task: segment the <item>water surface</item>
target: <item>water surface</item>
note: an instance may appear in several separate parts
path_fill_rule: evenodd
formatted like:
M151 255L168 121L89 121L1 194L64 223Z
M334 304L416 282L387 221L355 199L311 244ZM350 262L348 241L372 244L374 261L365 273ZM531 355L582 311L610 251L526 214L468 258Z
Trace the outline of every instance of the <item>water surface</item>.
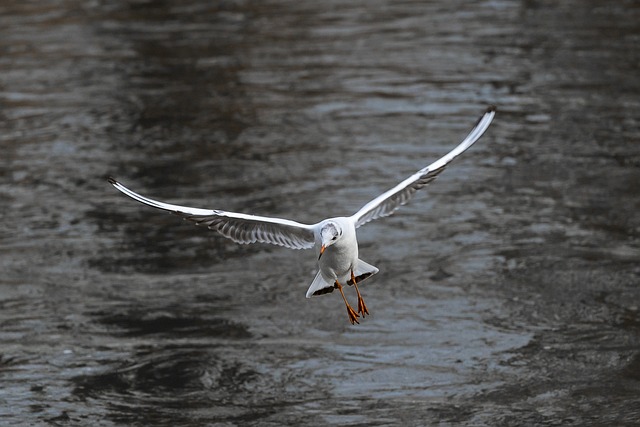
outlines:
M54 0L32 4L5 2L0 8L0 270L0 418L3 425L184 425L635 425L640 418L639 280L640 192L640 10L632 0L605 5L596 1L363 2L139 1L84 2ZM307 223L349 213L458 144L488 104L498 105L499 113L486 136L398 214L360 229L361 257L382 270L361 288L372 315L351 327L338 295L304 299L315 268L313 253L263 245L241 246L124 198L105 182L110 174L144 194L176 203L286 217Z

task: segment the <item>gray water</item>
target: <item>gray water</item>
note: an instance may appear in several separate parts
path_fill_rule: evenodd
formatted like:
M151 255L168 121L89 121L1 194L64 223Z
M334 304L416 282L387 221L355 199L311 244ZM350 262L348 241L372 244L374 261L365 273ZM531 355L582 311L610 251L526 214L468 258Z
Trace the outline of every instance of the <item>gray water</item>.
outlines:
M640 50L640 8L636 1L545 0L288 2L282 1L7 1L0 4L0 425L202 426L325 425L636 425L640 420ZM327 216L346 215L458 144L489 104L498 105L498 115L485 137L397 214L359 229L361 257L382 270L360 287L372 315L351 327L338 293L308 300L303 297L315 270L314 253L261 245L242 246L124 197L105 181L110 174L144 195L181 204L286 217L311 224Z

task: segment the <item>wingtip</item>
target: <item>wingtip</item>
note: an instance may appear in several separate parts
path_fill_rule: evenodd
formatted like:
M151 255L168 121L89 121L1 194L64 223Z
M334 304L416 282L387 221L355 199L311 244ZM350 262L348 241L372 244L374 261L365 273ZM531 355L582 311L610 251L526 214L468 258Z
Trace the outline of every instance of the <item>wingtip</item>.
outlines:
M115 185L118 183L116 179L111 176L110 175L107 179L110 184Z
M495 105L489 105L486 109L483 115L477 119L475 126L476 127L477 127L485 120L490 116L489 123L492 121L497 108Z

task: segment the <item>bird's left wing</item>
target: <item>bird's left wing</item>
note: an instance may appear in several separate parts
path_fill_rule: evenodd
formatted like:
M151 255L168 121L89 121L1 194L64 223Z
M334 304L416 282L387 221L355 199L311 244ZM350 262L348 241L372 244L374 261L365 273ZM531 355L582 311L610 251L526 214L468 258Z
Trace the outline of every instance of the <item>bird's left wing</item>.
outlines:
M476 142L487 130L495 115L496 108L492 106L486 110L485 114L481 117L476 125L468 135L456 148L441 158L430 165L420 170L391 189L371 201L365 205L356 213L351 218L354 222L356 228L372 220L382 217L390 215L401 206L407 203L416 191L424 187L436 178L445 168L450 162Z
M202 209L170 204L147 198L129 189L113 178L109 178L109 182L117 189L126 195L146 205L174 213L199 225L203 225L238 243L245 244L259 242L274 244L294 249L309 249L313 247L315 242L314 226L284 219L250 215L219 210Z

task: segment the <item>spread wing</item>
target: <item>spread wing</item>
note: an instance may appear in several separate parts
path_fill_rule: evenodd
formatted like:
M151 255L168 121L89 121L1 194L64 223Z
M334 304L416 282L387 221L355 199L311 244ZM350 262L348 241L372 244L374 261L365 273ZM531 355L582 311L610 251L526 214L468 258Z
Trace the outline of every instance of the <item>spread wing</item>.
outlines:
M146 205L174 213L199 225L203 225L238 243L245 244L259 242L274 244L294 249L309 249L313 247L315 242L314 226L283 219L250 215L219 210L202 209L170 204L147 198L129 189L113 178L109 178L109 182L117 189L126 195Z
M453 150L441 158L430 165L420 170L391 189L371 201L365 205L356 213L350 218L354 221L356 228L372 220L382 217L390 215L401 206L405 204L411 199L415 192L428 184L436 178L445 168L450 162L476 142L485 132L494 118L496 109L492 105L486 111L466 138Z

